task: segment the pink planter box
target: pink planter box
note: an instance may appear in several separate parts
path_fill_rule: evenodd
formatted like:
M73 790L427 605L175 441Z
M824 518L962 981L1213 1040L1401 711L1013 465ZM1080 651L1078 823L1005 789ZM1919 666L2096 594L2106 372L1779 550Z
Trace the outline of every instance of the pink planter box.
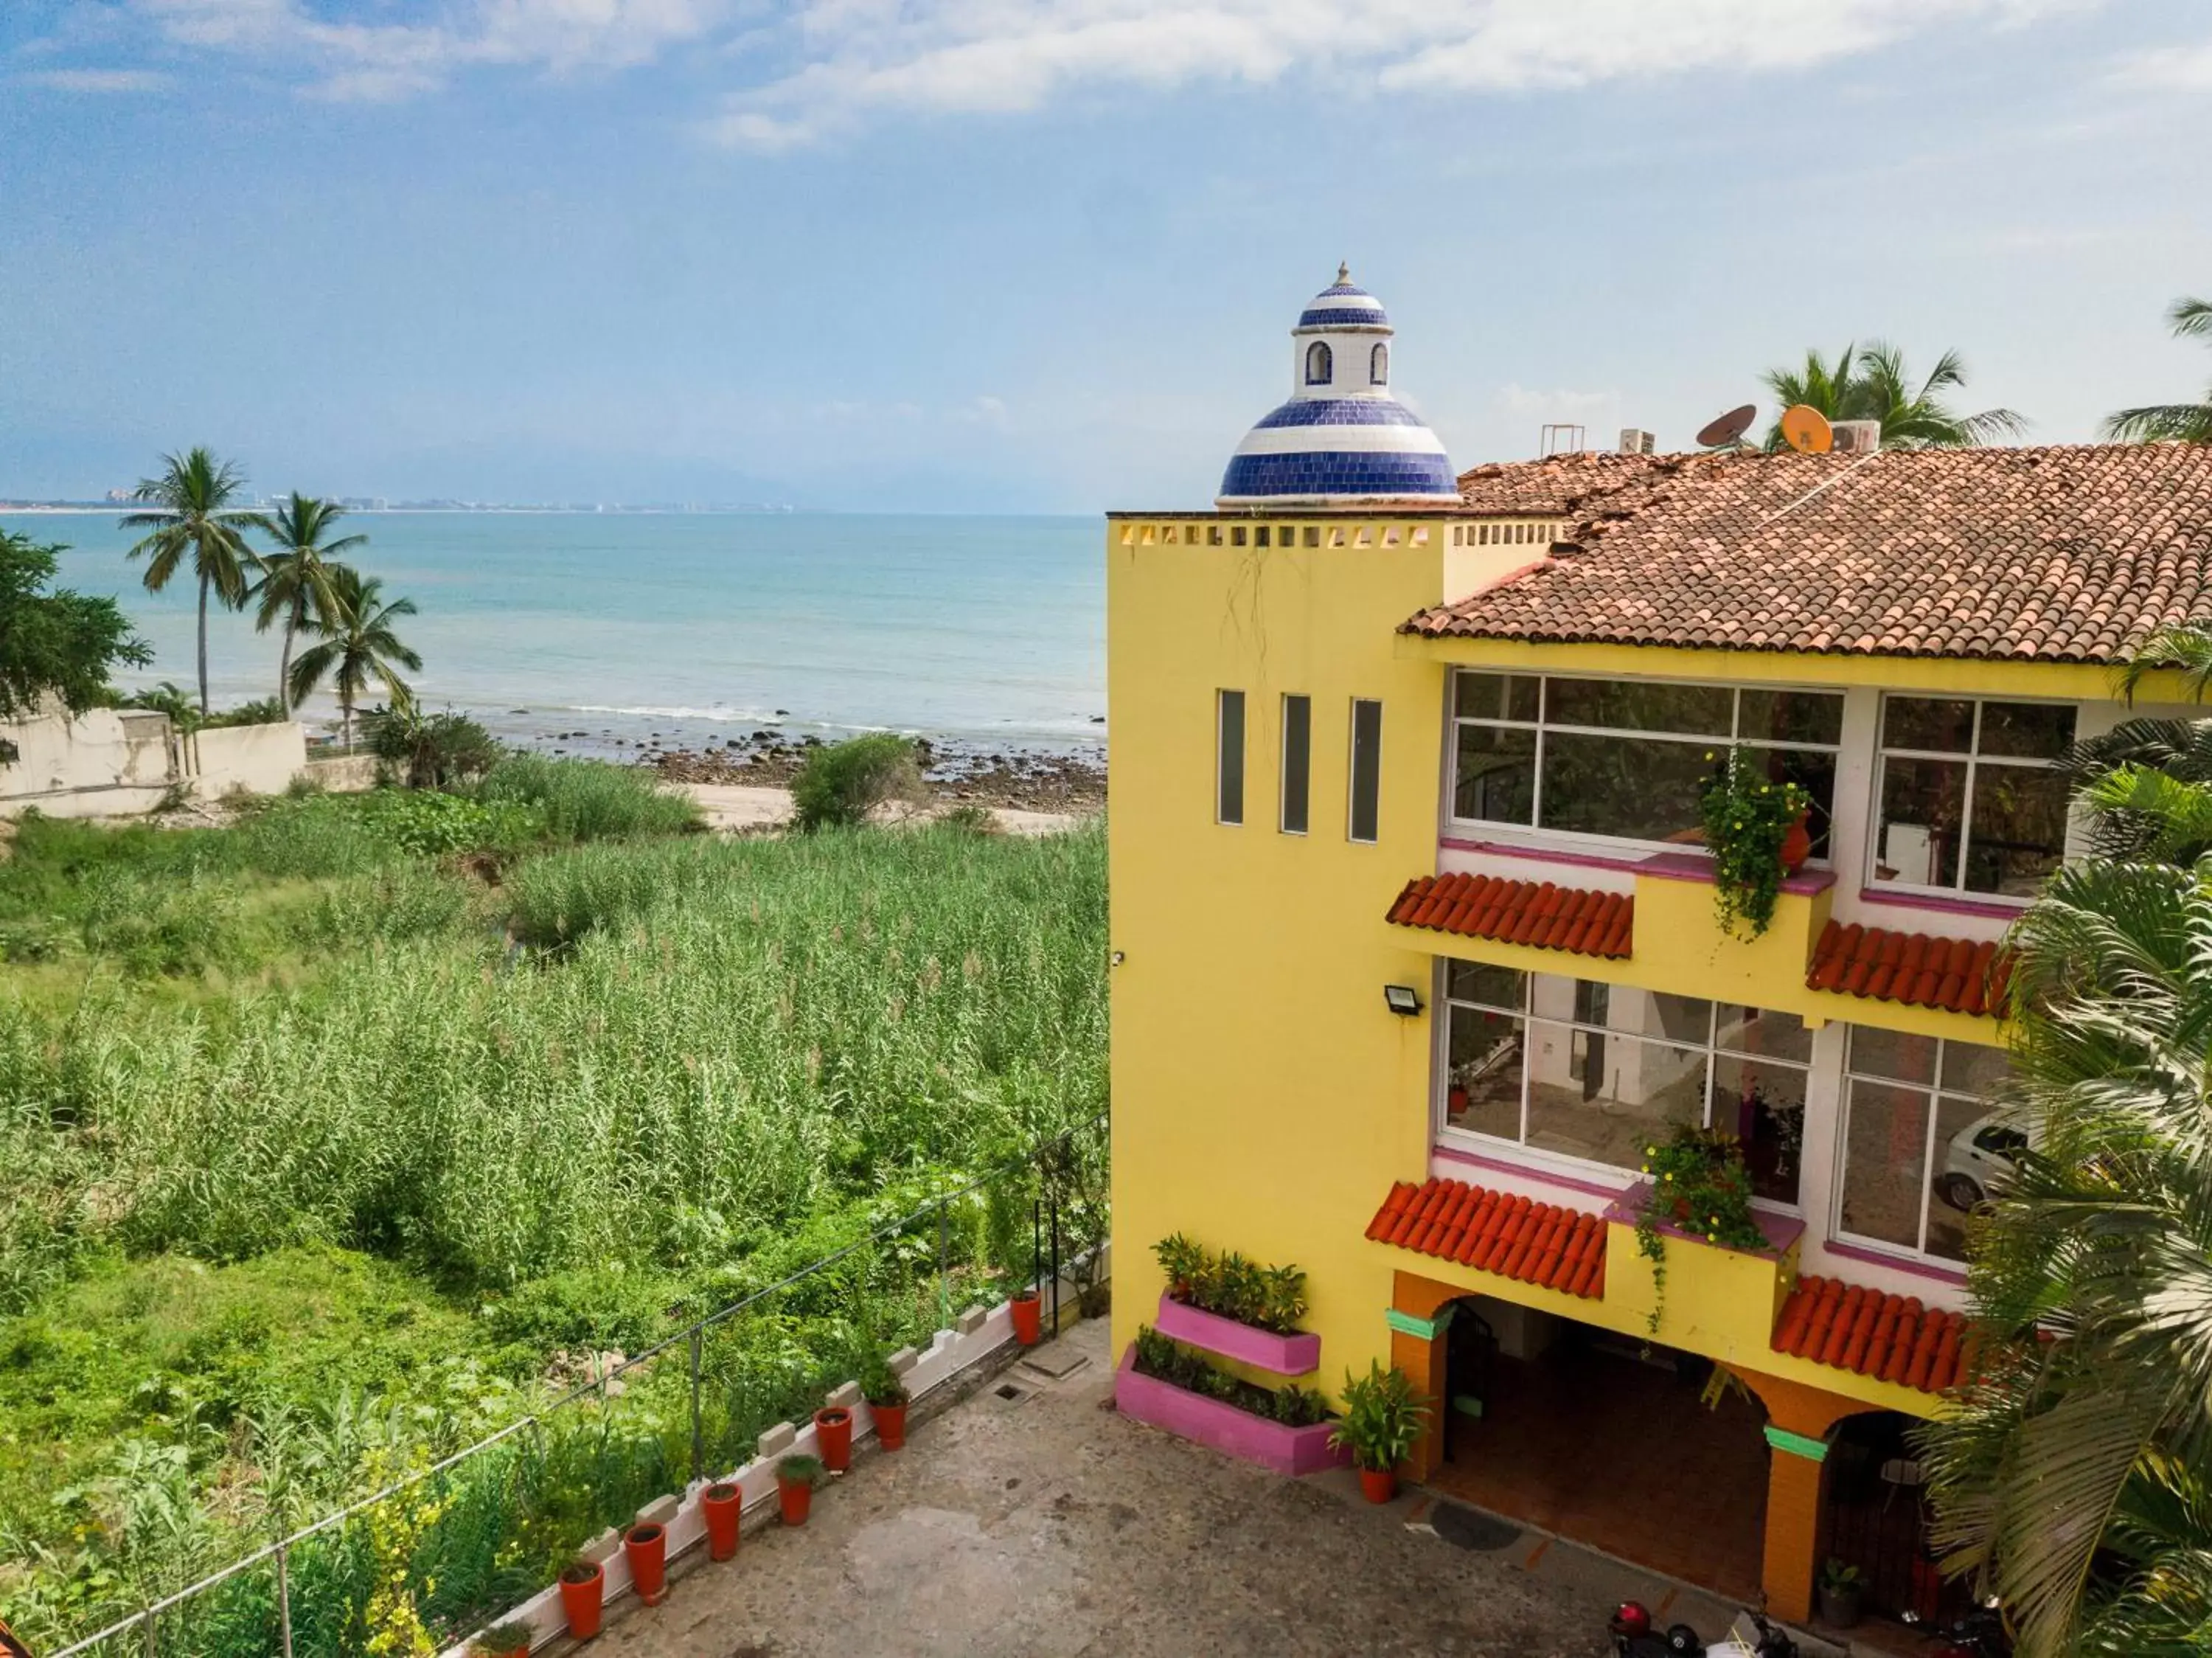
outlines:
M1284 1335L1258 1328L1177 1301L1163 1293L1154 1327L1163 1335L1218 1356L1231 1358L1287 1378L1304 1375L1318 1369L1321 1343L1318 1334Z
M1115 1379L1115 1402L1123 1414L1221 1452L1286 1475L1302 1475L1349 1463L1349 1454L1329 1448L1328 1440L1334 1423L1294 1428L1256 1417L1225 1403L1200 1397L1135 1371L1133 1346L1126 1355Z

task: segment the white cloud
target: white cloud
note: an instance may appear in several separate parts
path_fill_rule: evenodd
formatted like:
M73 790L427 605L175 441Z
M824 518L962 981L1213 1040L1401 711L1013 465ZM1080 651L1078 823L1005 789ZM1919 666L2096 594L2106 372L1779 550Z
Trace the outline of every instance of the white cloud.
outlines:
M301 74L309 90L331 98L390 99L431 90L469 66L499 65L563 73L642 65L683 45L714 45L733 63L778 64L766 82L732 95L706 128L712 138L736 147L774 150L900 113L1024 113L1075 91L1311 77L1341 91L1547 89L1699 72L1743 73L1797 70L1861 53L1948 23L2014 24L2098 0L1854 0L1845 4L1769 0L386 0L374 23L349 21L341 0L124 0L171 46L258 56Z
M166 88L170 83L169 76L155 71L128 69L79 69L52 70L28 72L15 77L24 82L64 92L102 94L116 94L154 92Z
M308 91L330 98L385 101L436 88L458 70L477 64L526 67L557 73L626 68L652 61L671 46L706 37L737 9L732 0L465 0L420 21L362 23L333 20L306 0L132 0L135 9L172 45L252 55L304 68Z
M2128 55L2117 62L2110 78L2119 84L2135 87L2212 91L2212 40L2191 45L2165 47Z
M805 0L790 21L800 66L764 87L732 97L708 131L730 145L769 149L805 143L878 113L1024 112L1084 86L1171 86L1204 81L1273 82L1297 70L1328 76L1347 89L1538 89L1698 71L1741 72L1799 69L1875 48L1948 21L2022 22L2081 0L1857 0L1847 5L1777 4L1771 0Z

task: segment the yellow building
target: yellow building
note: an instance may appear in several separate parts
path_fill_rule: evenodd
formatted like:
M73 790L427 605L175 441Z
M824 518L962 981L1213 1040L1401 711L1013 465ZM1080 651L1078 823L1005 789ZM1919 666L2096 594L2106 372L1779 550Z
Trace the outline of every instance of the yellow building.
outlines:
M1391 398L1388 317L1343 275L1299 320L1292 394L1237 450L1215 511L1110 514L1108 532L1116 1351L1159 1316L1151 1244L1170 1234L1306 1271L1320 1387L1395 1362L1437 1403L1414 1477L1802 1618L1821 1557L1854 1558L1888 1610L1929 1602L1936 1580L1915 1553L1920 1494L1903 1426L1938 1411L1961 1366L1964 1218L2016 1142L1978 1097L2004 1065L1993 1002L2005 928L2069 849L2060 752L2122 720L2112 664L2154 626L2212 613L2212 453L2172 446L1823 454L1571 454L1453 473L1433 436ZM1812 853L1755 941L1722 930L1698 827L1697 787L1727 747L1812 794ZM1663 1295L1633 1232L1645 1149L1688 1122L1741 1137L1767 1249L1666 1238Z

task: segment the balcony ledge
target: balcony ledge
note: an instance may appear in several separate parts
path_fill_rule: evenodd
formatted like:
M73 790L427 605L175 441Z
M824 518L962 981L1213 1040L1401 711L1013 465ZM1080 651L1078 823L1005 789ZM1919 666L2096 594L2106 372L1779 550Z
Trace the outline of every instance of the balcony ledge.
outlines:
M1664 1222L1656 1228L1660 1234L1709 1247L1763 1259L1779 1259L1787 1255L1806 1232L1806 1223L1802 1218L1755 1209L1753 1218L1767 1241L1764 1249L1750 1249L1709 1242L1705 1234ZM1640 1222L1647 1198L1654 1187L1650 1180L1640 1180L1631 1186L1604 1212L1603 1218L1608 1222L1634 1228Z

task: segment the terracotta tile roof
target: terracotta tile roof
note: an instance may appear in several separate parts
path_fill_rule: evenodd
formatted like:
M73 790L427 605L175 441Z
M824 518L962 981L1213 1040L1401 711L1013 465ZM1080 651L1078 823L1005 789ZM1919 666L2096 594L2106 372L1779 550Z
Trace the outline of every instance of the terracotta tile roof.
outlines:
M1655 479L1666 476L1658 468L1675 458L1601 452L1560 454L1534 461L1486 464L1469 469L1457 479L1463 504L1468 510L1487 515L1577 516L1622 509L1629 500L1639 498Z
M1771 1345L1776 1351L1932 1393L1940 1393L1957 1384L1971 1356L1966 1346L1966 1324L1961 1314L1923 1308L1921 1301L1814 1276L1801 1277L1782 1311Z
M1463 873L1415 878L1391 905L1387 918L1392 923L1620 960L1631 954L1633 901L1626 895Z
M1831 919L1817 941L1806 981L1808 988L1978 1015L1990 1015L2002 1007L2010 966L2009 957L1995 943L1844 924Z
M1396 1184L1367 1228L1367 1238L1587 1299L1602 1298L1607 1228L1601 1217L1447 1179L1432 1179L1424 1185Z
M1475 595L1413 616L1401 631L1421 635L1858 655L2100 662L2116 661L2157 626L2212 617L2212 445L2160 444L1878 451L1871 456L1723 454L1652 457L1628 468L1539 461L1468 473L1462 491L1472 510L1506 510L1501 503L1557 501L1576 519L1550 556ZM1568 483L1584 472L1594 487L1577 497Z

